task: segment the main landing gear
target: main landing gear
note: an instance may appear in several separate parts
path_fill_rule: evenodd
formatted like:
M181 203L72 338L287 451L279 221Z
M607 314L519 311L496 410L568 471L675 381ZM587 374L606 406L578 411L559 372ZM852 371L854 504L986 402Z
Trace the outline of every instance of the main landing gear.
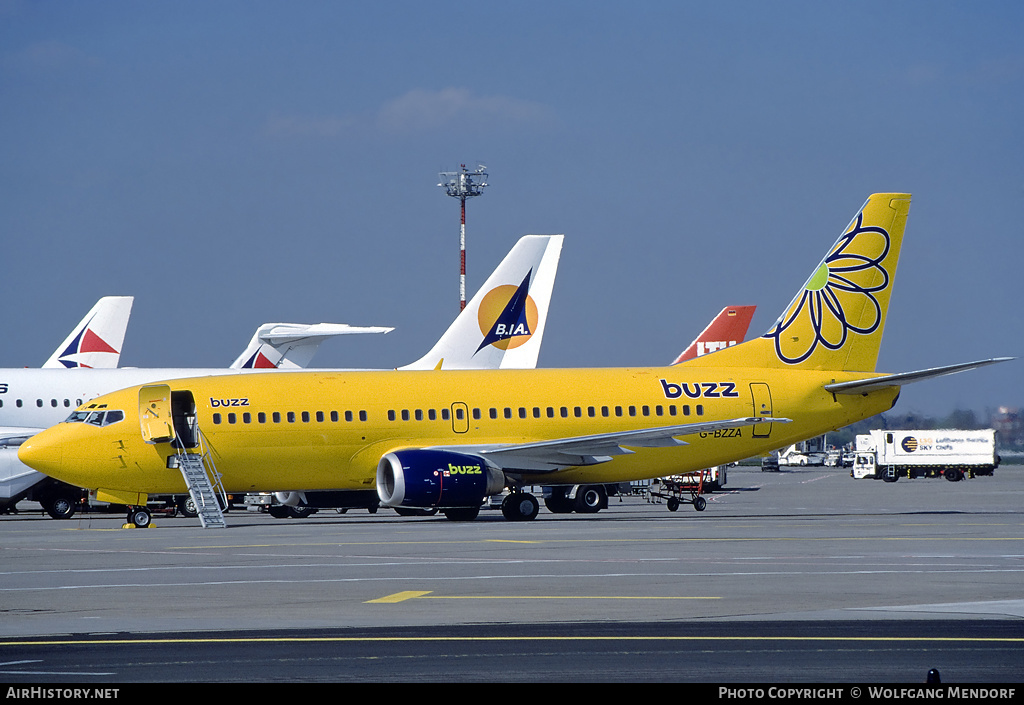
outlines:
M535 519L539 511L539 502L533 494L517 491L511 493L504 498L501 505L501 510L505 519L509 521L529 521Z
M152 519L152 515L148 508L144 507L129 507L127 514L126 523L123 528L146 528L150 526Z

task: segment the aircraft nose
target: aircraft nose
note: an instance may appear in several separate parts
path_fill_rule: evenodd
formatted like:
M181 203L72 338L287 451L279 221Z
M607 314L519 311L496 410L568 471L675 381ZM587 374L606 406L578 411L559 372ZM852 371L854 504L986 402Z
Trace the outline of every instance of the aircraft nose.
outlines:
M46 430L30 438L21 445L18 451L18 457L21 462L35 470L48 475L58 475L62 466L62 445L50 430Z

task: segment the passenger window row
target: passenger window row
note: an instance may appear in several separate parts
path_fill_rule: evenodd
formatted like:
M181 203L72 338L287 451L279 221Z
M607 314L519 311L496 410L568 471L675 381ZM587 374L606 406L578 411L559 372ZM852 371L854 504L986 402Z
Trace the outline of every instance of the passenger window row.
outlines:
M349 411L342 412L334 411L328 412L318 411L312 414L308 411L298 412L272 412L268 415L264 412L256 412L255 417L256 423L261 424L271 423L278 424L283 422L294 423L300 420L304 423L309 423L314 420L318 423L332 422L338 424L343 418L345 422L354 422L357 417L360 422L366 422L368 418L366 410L361 410L357 412ZM223 424L226 416L226 423L231 424L239 423L239 418L243 424L253 423L253 414L247 411L240 414L230 412L225 414L214 413L212 418L215 425Z
M490 408L485 411L489 419L508 419L575 418L639 417L675 417L704 416L704 406L700 404L691 407L688 403L681 406L672 405L642 405L587 407L520 407ZM356 415L351 411L327 413L320 411L314 413L289 411L272 413L258 412L255 416L258 424L273 423L310 423L315 418L316 423L325 423L329 415L330 422L339 422L343 416L346 422L354 422ZM450 420L451 414L448 408L438 409L388 410L388 421L423 421ZM238 423L249 424L253 422L253 416L250 412L218 414L213 414L213 424L218 425L224 423L233 424ZM474 420L483 419L484 409L474 407L471 411ZM455 418L461 421L464 417L463 408L456 407ZM368 420L367 411L358 411L358 420L364 422Z
M66 408L70 408L79 406L83 403L81 399L76 400L73 406L71 399L65 399L61 400L55 399L50 399L49 404L53 409L62 406ZM42 408L47 404L43 399L36 399L36 407ZM24 401L21 399L15 399L15 406L18 408L24 408ZM0 408L2 408L4 404L2 399L0 399Z
M650 406L644 405L585 407L576 406L572 407L511 407L482 409L476 408L471 409L472 419L479 420L483 418L485 411L489 419L514 419L569 418L624 417L677 416L704 415L704 405L697 405L692 408L687 404L680 407L674 404L665 406L661 405ZM418 409L414 410L403 409L399 411L388 410L388 419L393 422L399 418L404 421L424 419L424 412ZM456 418L461 420L463 416L462 408L456 408ZM427 419L435 420L434 410L427 410ZM447 419L447 409L442 409L442 418Z

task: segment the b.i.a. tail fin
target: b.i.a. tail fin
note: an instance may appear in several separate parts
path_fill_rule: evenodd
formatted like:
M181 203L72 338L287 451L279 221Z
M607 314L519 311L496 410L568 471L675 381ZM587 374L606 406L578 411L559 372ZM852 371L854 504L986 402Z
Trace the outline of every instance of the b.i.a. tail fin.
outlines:
M431 350L422 358L399 369L405 370L460 369L528 369L536 367L563 239L563 235L529 235L521 238Z

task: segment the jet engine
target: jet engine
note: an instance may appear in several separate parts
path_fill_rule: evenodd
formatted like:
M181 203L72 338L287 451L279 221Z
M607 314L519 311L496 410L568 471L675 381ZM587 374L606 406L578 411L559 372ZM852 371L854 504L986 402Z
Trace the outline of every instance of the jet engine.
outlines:
M478 507L485 497L500 493L505 485L504 474L478 456L447 451L411 449L386 453L378 464L376 476L378 495L382 505L392 507L441 508Z

